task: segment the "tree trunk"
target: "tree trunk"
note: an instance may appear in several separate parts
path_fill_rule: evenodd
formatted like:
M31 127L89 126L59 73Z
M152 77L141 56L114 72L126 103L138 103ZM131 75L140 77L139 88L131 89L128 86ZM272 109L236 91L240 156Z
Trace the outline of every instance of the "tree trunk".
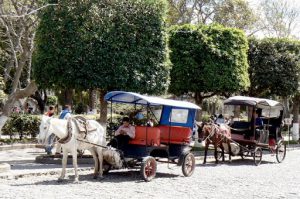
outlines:
M90 89L89 92L89 108L94 112L92 113L96 113L96 105L97 95L97 91L93 89Z
M32 98L36 100L38 104L41 114L43 114L45 111L45 104L47 99L47 95L45 91L43 94L44 94L44 100L41 93L42 92L36 91L35 94L30 96Z
M107 118L107 103L104 99L104 97L107 92L102 90L100 92L100 122L101 124L105 124L106 126Z
M300 94L296 94L293 98L293 122L292 135L292 139L294 140L298 140L299 138L299 106Z
M200 108L201 106L202 108L203 98L200 92L196 92L195 95L195 100L196 106L197 104ZM195 118L197 121L201 121L202 119L202 109L200 110L198 110Z
M288 97L284 97L283 99L284 113L283 114L285 118L289 118L290 116L289 104L289 100Z
M73 103L73 98L72 100L73 94L73 89L67 88L66 90L65 88L64 95L64 99L65 105L71 105L72 107Z

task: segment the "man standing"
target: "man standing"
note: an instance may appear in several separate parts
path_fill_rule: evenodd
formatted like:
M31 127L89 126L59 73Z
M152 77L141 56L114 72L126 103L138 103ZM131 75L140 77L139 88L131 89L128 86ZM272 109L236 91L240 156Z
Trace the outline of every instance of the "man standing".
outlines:
M71 106L69 105L65 105L63 110L60 114L59 119L64 119L66 120L71 117ZM55 155L60 155L61 153L61 145L62 144L58 143L57 142Z

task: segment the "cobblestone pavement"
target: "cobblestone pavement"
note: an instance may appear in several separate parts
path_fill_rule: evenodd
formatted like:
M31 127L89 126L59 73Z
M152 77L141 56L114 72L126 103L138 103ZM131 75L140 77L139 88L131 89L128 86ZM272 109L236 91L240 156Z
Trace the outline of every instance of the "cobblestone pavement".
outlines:
M36 176L29 176L21 178L0 179L0 198L62 198L66 199L97 198L123 198L170 198L174 199L179 198L207 198L211 199L230 198L293 198L300 198L300 150L289 150L287 156L283 163L276 163L276 157L271 155L264 155L262 164L259 166L254 166L251 158L244 160L237 157L231 163L227 162L215 165L213 159L209 159L208 164L202 165L202 157L197 157L195 173L190 177L183 177L180 167L166 164L159 164L156 178L147 183L142 181L138 170L124 170L111 171L102 181L92 179L92 170L90 169L80 171L80 181L77 185L73 183L74 173L70 171L66 180L61 183L57 183L58 173L49 173L46 175ZM34 163L30 162L34 156L43 152L39 151L28 155L28 165L24 168L16 168L12 167L12 170L25 169L29 170ZM47 166L34 167L33 170L39 169L51 171L52 170L58 170L60 166L56 165L51 167ZM2 157L0 152L0 162L4 161ZM14 160L7 160L12 164Z

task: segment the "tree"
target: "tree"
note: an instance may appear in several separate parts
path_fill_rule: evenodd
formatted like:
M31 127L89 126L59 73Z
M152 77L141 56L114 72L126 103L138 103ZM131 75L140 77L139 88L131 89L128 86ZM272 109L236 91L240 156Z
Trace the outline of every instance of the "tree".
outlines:
M293 134L298 136L299 132L298 114L299 116L299 102L300 98L299 89L300 56L300 42L287 39L276 39L264 39L263 40L251 39L249 43L250 49L248 54L249 58L249 71L251 84L248 95L268 97L271 95L281 96L285 99L292 98L293 102L293 113L294 117L293 124Z
M257 31L256 27L257 23L259 20L259 18L252 8L250 7L248 2L245 0L226 0L217 5L215 9L215 13L213 17L213 22L215 22L227 27L232 27L241 29L245 31L250 35Z
M174 26L170 31L169 45L171 51L170 56L172 67L170 74L171 82L169 89L171 93L178 95L186 93L194 93L195 102L199 105L201 105L203 99L218 93L221 94L226 92L231 93L241 91L247 88L249 84L248 73L247 55L248 45L247 40L243 32L237 29L221 27L216 25L212 26L200 26L185 25L181 26Z
M261 4L261 6L263 10L263 18L265 22L265 33L271 36L279 38L287 37L291 37L292 36L294 32L293 32L299 24L299 20L300 14L299 8L295 7L294 3L290 3L286 0L264 0Z
M167 23L171 25L191 23L193 18L193 13L196 5L196 1L192 0L168 0L169 6L168 14L168 18Z
M261 26L258 26L259 16L249 4L247 0L168 0L170 6L168 14L168 22L170 25L174 25L190 23L199 24L205 24L218 23L228 27L240 28L246 31L249 36L260 30Z
M9 60L6 66L4 80L5 82L10 79L12 83L8 95L7 99L4 104L0 118L0 130L1 130L11 113L14 104L16 100L29 96L36 91L37 88L35 82L31 80L30 72L31 70L31 58L34 46L35 29L38 23L38 20L34 14L39 10L50 5L41 6L42 1L30 0L0 0L0 22L1 30L4 30L4 37L8 47L7 51L9 55ZM20 84L22 75L26 77L27 81L26 85Z
M47 88L55 88L100 89L101 112L102 122L106 121L106 103L102 100L105 93L110 90L127 90L151 94L164 92L167 86L168 74L168 67L166 63L165 27L164 20L166 8L164 1L142 0L132 0L70 1L60 1L58 7L49 7L45 13L41 16L41 23L37 32L37 49L34 59L34 75L40 86Z
M286 39L268 39L258 40L253 38L249 40L249 51L248 55L249 61L249 69L250 83L249 95L254 96L266 97L272 95L278 95L276 96L286 97L290 96L296 92L298 88L299 74L299 62L300 42Z

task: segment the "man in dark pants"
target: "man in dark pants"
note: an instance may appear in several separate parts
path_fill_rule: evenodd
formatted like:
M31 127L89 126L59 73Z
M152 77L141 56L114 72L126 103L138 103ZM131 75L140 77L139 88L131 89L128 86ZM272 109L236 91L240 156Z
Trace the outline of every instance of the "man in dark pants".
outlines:
M130 125L128 117L124 117L122 120L122 122L123 124L119 127L115 133L115 136L108 145L113 146L111 147L117 148L121 150L125 150L123 149L127 146L130 139L134 139L135 135L135 127L131 125Z

